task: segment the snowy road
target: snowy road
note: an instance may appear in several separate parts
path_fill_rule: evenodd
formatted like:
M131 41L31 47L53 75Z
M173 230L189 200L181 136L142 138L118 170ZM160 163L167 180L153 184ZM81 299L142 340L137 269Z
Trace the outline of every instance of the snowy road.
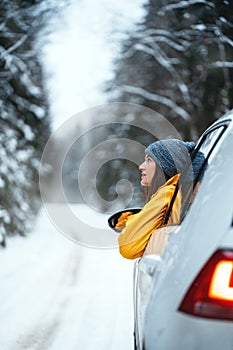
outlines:
M82 247L70 241L59 233L50 222L46 215L42 210L34 231L28 238L15 238L10 241L6 250L0 250L1 265L0 270L0 298L1 302L0 309L1 326L0 331L0 350L6 350L118 350L129 350L133 348L132 272L133 263L120 257L116 249L106 250L99 250Z

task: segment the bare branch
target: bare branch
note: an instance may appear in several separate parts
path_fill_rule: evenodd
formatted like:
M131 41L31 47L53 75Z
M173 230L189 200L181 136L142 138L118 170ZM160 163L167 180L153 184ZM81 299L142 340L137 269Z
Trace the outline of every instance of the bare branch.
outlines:
M172 65L169 58L161 48L154 41L153 46L153 48L150 48L145 45L141 44L136 44L135 47L137 50L145 52L150 55L172 75L176 83L184 98L187 103L190 103L190 99L189 92L187 87L183 82L180 75L178 73Z
M200 4L206 5L212 8L215 8L215 5L209 1L203 0L189 0L185 1L180 1L177 3L170 4L168 5L163 7L161 11L170 11L176 9L186 8L193 5Z
M4 51L3 56L3 57L7 54L11 53L12 52L19 47L27 40L29 36L28 34L24 34L16 43Z
M207 65L208 68L233 68L233 62L225 61L215 61L217 62L213 62Z
M143 88L126 85L123 85L121 89L125 92L135 94L141 96L146 99L150 100L154 102L160 103L169 107L177 114L183 119L186 121L190 121L191 120L191 116L182 108L178 106L175 102L168 98L152 93L151 93L144 89Z

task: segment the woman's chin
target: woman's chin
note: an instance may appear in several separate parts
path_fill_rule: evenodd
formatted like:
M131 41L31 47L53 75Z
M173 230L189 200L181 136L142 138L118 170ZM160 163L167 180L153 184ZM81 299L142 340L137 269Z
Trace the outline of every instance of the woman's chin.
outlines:
M148 187L148 183L146 181L142 179L141 182L141 186L146 187Z

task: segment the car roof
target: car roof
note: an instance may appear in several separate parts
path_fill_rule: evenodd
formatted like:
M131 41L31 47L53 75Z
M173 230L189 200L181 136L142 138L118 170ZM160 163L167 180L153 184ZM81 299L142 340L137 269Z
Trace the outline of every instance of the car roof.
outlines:
M221 125L219 124L224 124L228 123L232 125L233 121L233 109L229 111L222 116L213 123L205 130L203 134L209 132L212 128L216 128L214 127Z

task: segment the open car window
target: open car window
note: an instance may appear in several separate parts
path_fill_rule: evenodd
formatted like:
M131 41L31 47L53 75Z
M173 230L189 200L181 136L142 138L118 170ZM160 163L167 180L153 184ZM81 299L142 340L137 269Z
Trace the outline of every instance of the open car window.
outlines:
M205 135L204 136L202 140L198 143L198 151L201 151L204 155L209 164L213 158L213 157L216 152L217 147L215 147L219 141L221 137L226 129L226 127L225 126L221 126L211 131ZM195 158L195 153L194 156L193 158Z
M199 168L199 171L195 175L193 179L192 183L184 183L183 179L184 179L188 171L190 171L189 164L185 172L181 177L180 181L172 199L167 215L166 219L165 224L169 221L170 213L171 215L173 205L174 205L177 194L181 191L182 201L181 211L180 218L180 224L188 212L191 205L200 186L206 170L213 159L218 147L216 147L220 141L226 129L227 129L228 123L221 123L212 128L208 129L200 138L191 156L192 162L195 162L195 157L198 157L199 151L204 155L202 163Z

